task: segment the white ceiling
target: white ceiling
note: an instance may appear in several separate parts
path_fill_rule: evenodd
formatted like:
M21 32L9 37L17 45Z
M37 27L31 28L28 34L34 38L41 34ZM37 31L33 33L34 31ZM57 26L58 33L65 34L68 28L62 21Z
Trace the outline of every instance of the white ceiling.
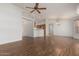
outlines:
M31 9L24 8L27 7L34 7L35 4L33 3L17 3L14 5L16 5L24 9L25 9L25 11L28 15L29 16L32 18L37 19L41 19L39 20L44 19L54 19L59 17L62 18L67 18L75 16L77 11L77 8L79 4L77 3L40 3L39 7L46 7L48 9L44 10L41 10L42 13L40 14L36 13L38 12L30 13Z

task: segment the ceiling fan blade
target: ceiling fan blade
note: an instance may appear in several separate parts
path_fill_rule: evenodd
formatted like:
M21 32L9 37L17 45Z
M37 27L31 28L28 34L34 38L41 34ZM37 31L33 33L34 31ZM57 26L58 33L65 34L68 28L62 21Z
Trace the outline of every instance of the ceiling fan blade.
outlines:
M39 3L36 3L35 6L35 8L38 8Z
M36 10L32 10L31 13L32 13Z
M45 10L47 8L37 8L40 10Z
M38 13L42 13L38 10L37 11Z
M33 9L35 8L30 7L26 7L26 8Z

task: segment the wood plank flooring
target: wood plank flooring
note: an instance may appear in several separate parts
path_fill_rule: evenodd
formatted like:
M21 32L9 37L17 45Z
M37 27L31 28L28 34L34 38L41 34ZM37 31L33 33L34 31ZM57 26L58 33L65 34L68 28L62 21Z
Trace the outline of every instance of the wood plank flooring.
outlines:
M0 45L0 55L3 56L79 56L79 40L73 39L74 38L65 37L57 36L54 36L50 37L46 37L45 41L43 37L35 38L28 38L26 37L22 39L24 40L19 41L6 44L2 45Z

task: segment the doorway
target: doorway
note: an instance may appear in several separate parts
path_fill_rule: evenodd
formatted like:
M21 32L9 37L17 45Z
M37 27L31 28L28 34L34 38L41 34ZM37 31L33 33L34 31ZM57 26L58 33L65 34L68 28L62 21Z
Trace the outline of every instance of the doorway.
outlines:
M53 24L49 24L49 36L53 36L54 32L53 31Z

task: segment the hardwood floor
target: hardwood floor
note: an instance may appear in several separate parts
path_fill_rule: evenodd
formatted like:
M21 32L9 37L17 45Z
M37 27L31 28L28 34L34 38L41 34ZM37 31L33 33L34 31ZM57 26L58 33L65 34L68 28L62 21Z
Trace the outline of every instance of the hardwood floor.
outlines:
M71 38L56 36L52 36L54 37L47 37L44 41L44 38L39 37L41 38L26 38L28 37L23 38L23 40L15 42L2 45L0 45L0 55L4 56L8 55L6 56L79 56L79 40L78 40Z

